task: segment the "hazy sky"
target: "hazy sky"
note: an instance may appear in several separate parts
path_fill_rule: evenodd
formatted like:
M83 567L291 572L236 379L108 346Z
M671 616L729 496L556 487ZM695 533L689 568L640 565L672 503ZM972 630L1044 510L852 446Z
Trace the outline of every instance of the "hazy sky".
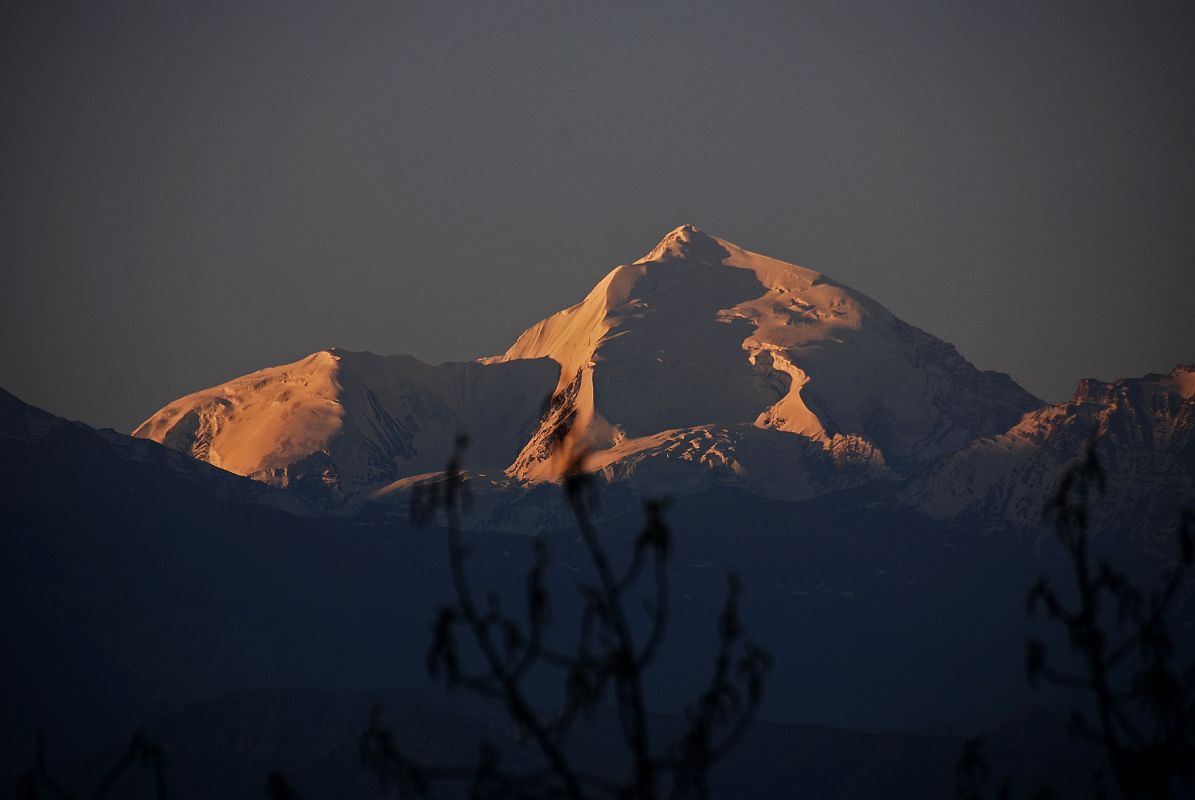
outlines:
M1067 398L1079 378L1138 375L1195 360L1195 30L1191 3L715 3L213 3L33 3L0 5L0 386L57 414L127 430L173 397L328 346L411 354L432 362L500 353L529 323L578 300L610 267L636 259L674 226L687 221L742 246L820 270L880 301L902 318L951 342L979 367L1003 370L1047 400Z

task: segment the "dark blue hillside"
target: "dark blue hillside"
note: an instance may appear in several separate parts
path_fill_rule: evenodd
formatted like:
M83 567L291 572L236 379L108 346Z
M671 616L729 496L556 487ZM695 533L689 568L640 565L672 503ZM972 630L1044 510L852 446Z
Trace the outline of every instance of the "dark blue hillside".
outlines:
M451 595L443 531L390 522L297 516L237 498L254 486L218 470L203 479L130 453L111 435L40 413L8 395L0 398L0 471L4 523L0 546L0 603L4 608L2 774L9 777L32 763L34 729L45 727L60 764L118 744L136 727L232 692L301 689L368 691L381 686L427 686L424 664L431 616ZM673 617L659 661L648 675L654 709L674 713L707 680L727 569L738 568L745 586L743 616L750 634L776 657L762 716L768 719L878 731L929 729L973 733L1027 702L1066 704L1072 699L1048 693L1028 696L1023 675L1024 596L1032 577L1057 566L1056 558L1037 556L1034 542L944 528L886 501L882 487L791 504L727 493L688 498L668 510L676 545L671 572ZM473 534L472 574L479 587L492 588L518 607L532 545L525 535ZM587 559L573 532L551 533L553 614L558 641L570 643ZM637 514L603 523L613 559L623 558L641 522ZM546 704L557 696L558 678L544 679L536 698Z

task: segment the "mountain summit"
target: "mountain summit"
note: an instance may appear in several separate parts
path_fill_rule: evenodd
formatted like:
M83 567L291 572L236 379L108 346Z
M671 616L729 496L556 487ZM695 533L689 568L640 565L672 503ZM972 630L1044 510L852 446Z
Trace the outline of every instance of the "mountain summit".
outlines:
M323 351L293 364L272 368L181 398L155 414L134 432L234 471L272 483L333 487L343 500L437 467L455 429L469 431L479 443L472 462L526 483L557 479L573 455L587 453L587 465L612 480L663 481L678 490L689 481L731 483L768 496L799 499L912 468L985 437L1001 433L1041 403L1005 375L973 368L952 346L896 318L879 303L813 270L763 256L684 224L670 232L641 259L611 270L582 301L529 327L505 353L473 363L430 366L409 357Z
M646 255L636 263L674 259L702 263L717 264L728 255L719 241L690 224L684 224L672 230Z
M867 465L869 472L917 464L955 450L976 438L1004 431L1040 402L1002 374L977 370L950 345L896 318L877 302L813 270L760 255L685 224L668 233L647 255L631 264L616 267L579 303L529 327L503 355L485 360L488 364L546 357L561 365L560 378L549 414L511 469L527 481L555 477L568 450L547 446L564 438L590 453L591 464L613 476L632 472L645 458L661 457L729 471L748 483L785 484L756 487L768 494L800 498L820 491L800 478L817 462L830 467L836 484L842 467Z

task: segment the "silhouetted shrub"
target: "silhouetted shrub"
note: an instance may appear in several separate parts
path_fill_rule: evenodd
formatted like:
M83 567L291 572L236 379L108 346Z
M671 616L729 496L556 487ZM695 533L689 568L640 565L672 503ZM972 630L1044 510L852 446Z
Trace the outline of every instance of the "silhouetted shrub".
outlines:
M612 564L594 526L591 513L595 490L580 458L573 459L564 479L564 490L598 580L581 588L582 609L572 650L555 650L546 643L551 620L551 598L545 582L550 559L543 539L535 539L535 559L528 574L525 613L519 619L504 612L500 598L492 594L480 603L467 571L468 550L462 539L459 515L469 496L460 461L467 441L462 437L442 478L423 484L412 501L413 518L423 523L443 512L456 601L439 612L428 657L428 671L451 687L461 687L503 703L510 718L537 749L545 764L541 770L521 772L504 769L494 748L485 746L474 765L424 765L403 755L377 710L360 743L362 758L385 786L425 796L438 780L470 781L473 797L651 798L665 794L673 798L708 797L707 775L712 766L735 746L759 705L770 658L761 648L745 640L738 613L739 583L733 573L728 580L728 596L721 615L710 682L688 710L684 730L663 749L653 750L643 678L663 642L669 607L667 562L673 544L661 501L645 501L645 525L637 537L629 563L619 572ZM571 727L589 716L610 695L617 710L629 765L624 780L594 774L569 759L565 746ZM556 669L561 679L561 701L551 713L544 713L527 697L527 677L541 667ZM644 580L653 586L647 635L636 638L626 612L627 596ZM468 666L458 637L470 636L482 663L476 668Z
M89 796L96 800L107 798L133 766L140 766L152 772L155 796L159 800L167 798L167 786L165 774L166 754L160 746L148 740L142 731L138 731L133 735L125 752L102 777ZM16 794L19 800L35 800L42 797L70 800L82 796L66 789L58 783L49 766L44 732L39 731L36 738L36 765L17 779Z
M1104 757L1105 769L1094 775L1096 797L1106 797L1108 774L1118 795L1126 800L1195 797L1195 663L1180 665L1169 618L1182 593L1193 558L1192 515L1183 511L1178 530L1179 556L1159 590L1147 594L1105 558L1093 558L1090 531L1090 509L1106 488L1107 478L1092 437L1083 454L1062 476L1043 513L1052 526L1076 581L1071 604L1043 577L1028 592L1027 609L1031 615L1040 611L1061 625L1078 664L1076 671L1055 667L1047 656L1046 643L1034 638L1027 642L1025 667L1030 684L1045 683L1077 690L1084 695L1086 708L1075 707L1068 723L1072 734L1097 746ZM978 739L968 741L957 766L958 796L970 800L985 798L991 770ZM1010 786L1002 782L997 797L1011 797Z

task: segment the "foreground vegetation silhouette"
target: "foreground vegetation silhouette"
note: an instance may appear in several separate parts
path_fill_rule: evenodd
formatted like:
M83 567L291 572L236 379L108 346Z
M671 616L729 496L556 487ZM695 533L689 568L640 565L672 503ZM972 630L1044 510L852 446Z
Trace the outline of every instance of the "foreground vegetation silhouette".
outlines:
M718 625L718 639L708 685L687 711L685 729L664 748L654 749L643 678L662 645L669 614L668 563L672 541L661 500L645 501L645 525L636 538L629 563L620 571L615 569L592 521L596 490L580 456L572 459L563 479L564 492L597 577L596 584L581 586L582 610L571 649L557 649L548 642L552 601L545 581L550 559L544 538L535 538L535 558L528 575L524 613L517 617L505 612L500 597L490 593L481 604L467 571L468 550L461 533L460 514L468 502L468 486L460 464L467 441L460 436L444 476L421 485L411 504L415 521L425 523L443 513L456 602L438 612L427 669L449 687L460 687L502 703L508 715L543 758L544 768L526 773L504 769L495 748L484 745L474 765L419 765L401 752L377 709L360 743L363 761L376 773L384 789L393 786L405 793L428 795L435 780L469 781L471 797L563 798L708 798L708 770L736 746L760 702L771 657L760 647L746 640L739 616L739 581L732 572L728 578L728 594ZM630 768L622 781L589 772L569 759L566 743L573 726L590 718L609 695L617 712ZM555 670L562 679L559 706L543 714L528 696L528 683L539 678L541 669ZM626 606L638 586L650 585L647 633L637 637ZM460 635L469 636L481 662L475 669L466 665Z
M1195 796L1195 661L1181 665L1170 618L1184 594L1195 553L1192 513L1181 511L1178 528L1179 556L1159 589L1148 593L1134 585L1127 575L1104 558L1093 558L1090 520L1093 505L1106 490L1107 476L1096 449L1097 438L1093 436L1081 457L1064 472L1043 513L1052 526L1076 581L1071 602L1044 578L1033 585L1026 600L1030 615L1042 611L1065 630L1075 664L1058 668L1048 657L1045 643L1035 638L1026 642L1026 673L1031 684L1045 683L1081 691L1085 703L1073 711L1068 725L1072 735L1099 748L1105 766L1093 776L1095 797L1107 797L1107 776L1123 800L1162 800ZM965 800L983 800L992 769L977 738L967 741L958 765L958 794ZM1011 797L1011 786L1004 781L994 796ZM1042 787L1034 797L1056 797L1049 785Z
M144 732L140 730L134 733L124 753L104 774L87 796L99 800L109 797L123 778L138 766L147 770L152 774L154 795L158 800L165 800L167 793L166 769L167 759L163 748L147 738ZM37 800L43 796L57 800L73 800L80 796L64 788L55 777L49 765L45 732L39 731L36 737L35 766L17 778L16 797L20 800Z

